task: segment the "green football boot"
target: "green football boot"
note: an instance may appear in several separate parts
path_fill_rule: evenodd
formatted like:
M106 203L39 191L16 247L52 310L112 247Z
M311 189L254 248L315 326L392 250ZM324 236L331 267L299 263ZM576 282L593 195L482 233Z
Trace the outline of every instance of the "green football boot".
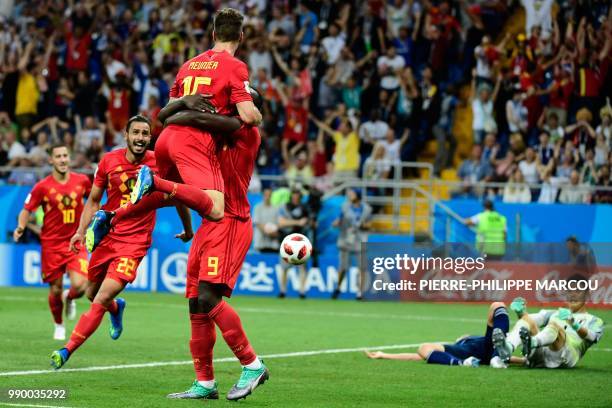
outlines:
M175 399L218 399L219 397L216 380L212 388L207 388L199 384L199 383L196 379L192 385L189 389L183 392L168 394L166 398Z

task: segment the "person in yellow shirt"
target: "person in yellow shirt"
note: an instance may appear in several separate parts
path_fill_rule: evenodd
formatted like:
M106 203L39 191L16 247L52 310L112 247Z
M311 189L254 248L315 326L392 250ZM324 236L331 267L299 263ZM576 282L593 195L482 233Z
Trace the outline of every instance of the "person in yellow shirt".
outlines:
M360 145L360 140L350 121L346 118L342 118L338 130L334 130L327 124L319 120L313 116L309 115L310 119L323 131L318 134L321 139L325 134L332 138L335 144L335 152L333 157L334 173L334 177L336 180L340 179L353 178L357 177L360 161L359 149Z
M38 64L30 59L31 53L33 48L32 43L27 45L18 65L19 76L16 94L16 99L15 112L16 120L20 128L30 127L35 121L37 113L37 106L40 94L36 78L38 71L40 71Z

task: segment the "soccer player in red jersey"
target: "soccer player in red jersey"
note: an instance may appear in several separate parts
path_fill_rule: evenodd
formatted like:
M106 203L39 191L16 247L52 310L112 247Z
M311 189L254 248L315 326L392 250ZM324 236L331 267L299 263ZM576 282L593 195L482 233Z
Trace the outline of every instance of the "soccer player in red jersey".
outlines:
M254 104L248 90L249 75L246 64L233 56L243 38L242 26L244 18L241 13L233 9L226 8L219 11L215 16L213 32L214 47L188 61L182 66L170 91L170 103L160 111L158 118L162 123L171 115L183 109L203 109L202 100L184 97L197 94L212 94L211 102L218 113L226 115L236 110L241 120L247 124L257 124L261 122L261 114ZM224 209L224 185L217 156L215 152L215 142L212 134L193 127L173 124L163 130L156 144L155 152L161 178L184 184L165 183L161 182L155 188L167 194L173 194L180 200L189 196L194 203L194 207L202 216L217 220L223 217ZM138 177L133 200L134 204L146 191L141 189L140 181Z
M51 365L57 369L61 368L73 352L91 336L99 326L105 312L109 311L111 323L110 337L114 340L118 339L123 329L122 316L127 302L121 298L115 299L127 284L134 281L139 263L146 254L151 243L151 237L155 222L155 212L150 212L140 217L130 219L110 230L102 240L92 247L90 236L87 237L88 248L92 253L89 266L87 296L92 302L90 310L82 315L65 347L54 352L51 357ZM92 224L103 222L99 217L105 215L105 211L99 211L102 197L105 190L107 194L107 202L101 207L105 210L114 210L127 203L139 168L144 165L150 168L156 168L154 153L147 150L151 140L151 127L147 118L137 115L128 121L125 133L127 148L116 150L106 154L99 163L95 176L93 187L80 220L80 225L70 242L73 250L84 241L84 230L91 220ZM191 230L191 219L188 211L179 211L186 233L181 237L190 239L193 234Z
M213 370L213 349L216 338L215 325L219 327L225 341L243 366L241 377L228 393L227 398L231 400L246 398L259 384L263 384L268 378L268 369L257 357L245 333L238 315L234 309L223 300L223 296L230 297L250 245L253 232L247 193L260 143L260 136L257 127L242 124L238 119L190 110L177 112L166 120L166 124L187 125L229 135L219 141L216 149L225 183L225 217L219 221L204 220L197 232L189 254L186 296L189 300L191 331L190 347L197 377L190 389L180 393L170 394L168 398L198 398L215 399L219 397ZM113 225L119 225L122 219L136 216L159 207L163 193L156 191L140 200L136 205L123 207L113 214ZM158 180L144 166L140 172L153 180L156 188ZM254 101L261 99L256 91L251 89Z
M68 318L74 319L76 312L74 299L82 296L86 287L87 265L87 254L83 246L73 252L69 250L70 239L77 229L77 222L83 210L83 199L90 193L91 183L86 175L70 172L69 167L70 158L67 146L62 144L55 144L50 149L50 162L53 167L51 175L38 182L27 197L18 218L18 224L13 234L14 242L18 241L24 233L30 214L42 205L45 214L41 233L41 268L43 282L49 284L48 302L55 323L54 340L65 340L65 328L62 317L63 303L66 302ZM63 291L63 273L69 274L71 288Z

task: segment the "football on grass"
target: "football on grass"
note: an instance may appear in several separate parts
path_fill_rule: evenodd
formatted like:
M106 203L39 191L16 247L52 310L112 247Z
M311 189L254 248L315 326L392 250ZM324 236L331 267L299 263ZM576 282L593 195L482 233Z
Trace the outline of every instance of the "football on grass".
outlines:
M282 242L279 251L281 258L286 262L293 265L299 265L305 263L310 258L312 251L312 247L311 243L307 237L298 233L293 233L285 237Z

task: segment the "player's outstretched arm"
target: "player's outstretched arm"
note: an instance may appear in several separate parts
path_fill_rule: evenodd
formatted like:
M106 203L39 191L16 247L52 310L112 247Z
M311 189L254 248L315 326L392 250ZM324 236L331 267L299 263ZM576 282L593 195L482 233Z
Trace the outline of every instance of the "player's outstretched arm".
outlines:
M93 185L89 196L82 212L78 228L76 232L70 240L70 250L77 253L80 249L80 246L83 245L85 237L85 231L93 216L101 207L101 201L103 194L103 189L95 185ZM79 243L79 247L77 249L77 242Z
M242 124L237 118L214 114L193 110L181 110L168 118L165 122L166 125L172 124L179 125L189 126L212 132L213 133L220 133L231 134L240 128Z
M193 95L187 95L180 98L170 98L169 102L165 107L161 109L158 115L158 120L166 125L166 119L178 112L186 109L212 113L216 111L213 105L208 100L207 96L200 94Z
M424 359L417 353L396 353L398 354L385 353L381 351L364 351L366 356L371 359L387 359L392 360L415 361L421 361Z

